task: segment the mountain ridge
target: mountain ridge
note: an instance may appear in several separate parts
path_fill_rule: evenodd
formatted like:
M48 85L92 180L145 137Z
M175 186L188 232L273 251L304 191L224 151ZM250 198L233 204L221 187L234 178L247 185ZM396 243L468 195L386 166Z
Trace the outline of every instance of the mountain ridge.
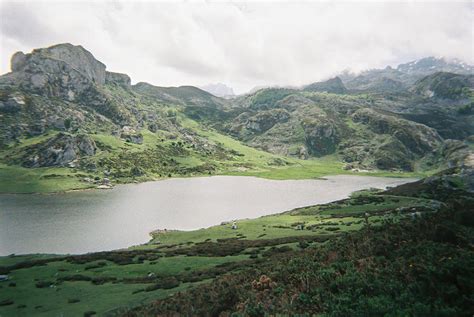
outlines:
M59 44L47 48L37 49L27 54L15 53L12 58L12 72L0 76L0 165L30 167L66 167L118 181L177 174L216 173L231 169L273 169L278 160L281 168L300 159L316 164L319 157L329 157L343 166L342 172L389 170L396 171L422 172L455 164L465 164L470 153L474 131L473 101L473 75L438 72L431 64L439 62L440 67L450 66L433 59L400 68L411 70L399 76L400 71L392 69L379 70L352 78L336 77L324 82L313 83L301 89L287 88L267 88L231 99L221 98L194 86L161 87L142 82L132 85L129 75L107 71L106 66L83 47L70 44ZM260 162L235 150L231 138L258 150L268 161ZM385 79L385 73L394 74L405 81L399 87L395 79ZM419 73L431 68L434 72L419 79ZM223 138L231 145L225 146L216 140ZM206 131L213 131L214 142Z

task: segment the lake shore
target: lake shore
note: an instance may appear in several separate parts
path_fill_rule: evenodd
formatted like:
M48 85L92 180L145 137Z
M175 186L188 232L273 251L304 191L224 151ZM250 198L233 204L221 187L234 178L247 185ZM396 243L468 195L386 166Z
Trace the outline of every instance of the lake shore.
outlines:
M210 227L222 222L269 215L300 207L328 202L348 197L352 192L373 187L378 188L393 186L416 180L404 178L387 178L351 175L338 175L316 180L270 180L254 177L219 176L190 178L176 178L152 182L121 185L106 191L89 190L47 195L4 195L0 203L1 216L4 221L0 225L0 237L5 243L0 253L80 253L119 249L148 242L150 231L161 229L183 230L187 231ZM123 235L117 228L128 227L127 235Z
M113 186L118 185L159 181L176 178L190 178L212 176L253 176L265 179L278 180L287 180L316 179L327 176L334 175L354 175L401 178L420 178L431 174L427 172L417 172L383 171L377 170L365 172L357 172L344 170L340 167L336 167L325 160L314 160L301 161L304 163L284 167L241 171L222 171L211 175L207 174L183 175L173 175L173 177L142 177L122 179L111 179ZM92 184L83 181L84 176L77 176L77 172L74 172L68 168L26 168L15 166L8 166L0 163L0 195L5 194L43 194L60 193L89 190L96 190L100 184ZM48 177L48 175L54 175L54 177Z
M11 301L14 305L2 306L5 313L14 314L24 305L22 312L43 316L54 315L66 312L77 315L92 309L99 314L111 314L169 296L192 287L197 287L223 274L237 272L241 269L261 263L274 254L301 250L308 247L317 247L346 235L356 233L364 227L364 214L369 211L368 221L374 228L382 225L386 212L402 208L426 208L432 205L431 200L387 195L374 196L367 190L342 201L293 209L284 212L251 219L237 220L237 229L232 229L230 224L216 224L210 227L191 231L177 231L169 230L156 233L148 243L114 251L96 252L79 255L57 255L35 254L0 257L0 274L6 274L16 286L1 296L0 300ZM398 221L406 216L394 214L393 220ZM364 197L362 206L358 197ZM107 296L111 292L115 293L113 297Z

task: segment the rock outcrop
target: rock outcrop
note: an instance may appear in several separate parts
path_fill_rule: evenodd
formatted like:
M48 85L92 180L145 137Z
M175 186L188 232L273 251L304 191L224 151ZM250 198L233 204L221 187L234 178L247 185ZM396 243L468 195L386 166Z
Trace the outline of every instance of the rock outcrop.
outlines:
M412 90L416 93L428 98L449 99L454 99L452 100L467 98L473 94L474 86L474 75L466 75L443 72L439 72L425 77L417 82Z
M5 96L7 97L3 99L5 100L0 100L0 113L4 112L7 113L12 113L19 112L21 109L26 103L25 99L23 95L15 94L17 95Z
M120 138L121 138L128 142L136 144L142 144L143 142L143 135L132 128L128 126L124 126L120 134Z
M60 44L47 48L37 49L28 54L18 52L13 55L11 61L11 66L12 72L0 78L0 86L18 86L22 88L44 96L53 97L59 97L71 101L76 100L78 96L97 85L103 85L106 81L106 66L102 63L95 59L93 55L81 46L76 46L68 44Z
M56 136L44 142L31 146L26 149L25 154L22 159L22 165L26 167L66 166L78 159L85 156L91 156L95 154L97 149L95 142L88 135L80 135L74 136L61 133Z
M289 119L290 115L286 110L282 109L274 109L272 110L262 111L253 116L249 118L246 124L246 128L257 133L261 133L268 130L273 127L276 123L281 122L279 123L285 122Z
M107 84L117 84L122 86L129 87L131 84L131 80L129 76L121 73L109 72L107 70L105 80Z
M340 129L335 121L325 116L319 116L303 122L303 126L306 145L310 154L317 156L321 156L334 153L337 145L339 143L341 135Z
M364 108L356 111L352 116L353 121L365 124L369 129L378 134L387 134L391 135L397 139L408 149L415 154L422 155L434 150L441 144L442 139L436 131L428 126L403 119L395 116L396 115L385 114L369 108Z
M444 142L440 149L440 158L443 163L444 161L448 168L451 168L457 166L470 165L470 162L468 160L472 152L467 144L461 141L449 139L444 141Z
M326 81L314 83L307 86L303 89L306 91L323 92L339 94L343 94L347 93L347 90L342 81L339 77L335 77Z

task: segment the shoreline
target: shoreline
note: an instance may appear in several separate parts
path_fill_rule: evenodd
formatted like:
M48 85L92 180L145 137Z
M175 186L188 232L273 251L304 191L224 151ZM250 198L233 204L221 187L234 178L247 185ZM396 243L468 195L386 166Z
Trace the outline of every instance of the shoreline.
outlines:
M160 245L152 242L162 233L170 234L181 233L202 232L213 228L222 226L224 222L234 220L238 222L238 223L250 221L256 221L259 219L266 217L270 217L281 216L293 210L312 207L316 204L301 204L290 209L286 209L279 211L263 215L252 217L247 217L228 219L224 221L216 222L204 227L198 227L190 229L163 228L157 227L147 232L148 240L139 243L117 248L88 251L81 253L54 253L48 252L40 253L23 253L19 254L15 253L10 254L0 255L0 258L12 256L12 254L19 256L39 255L50 254L56 256L79 255L92 253L105 252L121 251L152 247ZM369 189L370 187L365 187L360 189L352 191L346 196L342 198L336 199L323 203L319 203L315 205L330 203L349 198L352 193ZM327 177L335 176L336 177L340 176L357 177L371 177L378 178L378 176L354 175L343 175L328 175ZM207 178L212 177L224 177L228 175L215 175L211 176L203 176ZM414 182L418 180L417 178L412 178L406 183ZM319 180L328 180L328 178L316 178ZM249 176L243 176L257 179L259 177ZM386 184L386 188L392 186ZM236 176L227 176L231 178ZM279 180L270 180L274 182ZM125 186L129 184L121 184ZM303 179L299 181L305 181ZM385 189L379 188L381 190Z
M0 191L0 196L5 195L51 195L98 190L96 191L113 190L118 186L125 185L139 184L177 179L187 179L205 177L225 176L240 177L253 177L262 179L278 181L297 180L325 180L325 177L341 175L354 176L382 177L393 178L409 178L418 179L424 175L420 172L394 172L378 170L377 171L361 172L355 172L345 171L338 174L329 173L312 177L298 177L278 178L274 178L267 176L257 174L267 171L256 171L236 173L232 172L226 173L209 175L207 174L187 176L180 176L166 177L151 179L145 179L142 181L121 182L113 184L111 188L98 188L98 186L93 186L81 188L73 188L64 190L41 192L6 192Z

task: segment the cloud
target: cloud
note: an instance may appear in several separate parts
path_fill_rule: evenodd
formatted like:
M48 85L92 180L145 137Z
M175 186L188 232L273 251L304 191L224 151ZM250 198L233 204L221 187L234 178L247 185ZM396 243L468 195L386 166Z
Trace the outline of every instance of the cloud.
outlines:
M145 81L158 85L202 85L212 82L224 82L241 93L258 85L301 85L332 76L345 69L360 70L391 65L430 55L458 58L470 63L474 63L473 40L473 6L471 2L384 2L249 3L167 2L134 1L82 2L34 1L10 2L0 0L0 43L2 47L0 54L0 73L9 71L9 57L17 50L30 51L34 48L65 42L82 45L89 50L111 70L128 73L134 82Z

